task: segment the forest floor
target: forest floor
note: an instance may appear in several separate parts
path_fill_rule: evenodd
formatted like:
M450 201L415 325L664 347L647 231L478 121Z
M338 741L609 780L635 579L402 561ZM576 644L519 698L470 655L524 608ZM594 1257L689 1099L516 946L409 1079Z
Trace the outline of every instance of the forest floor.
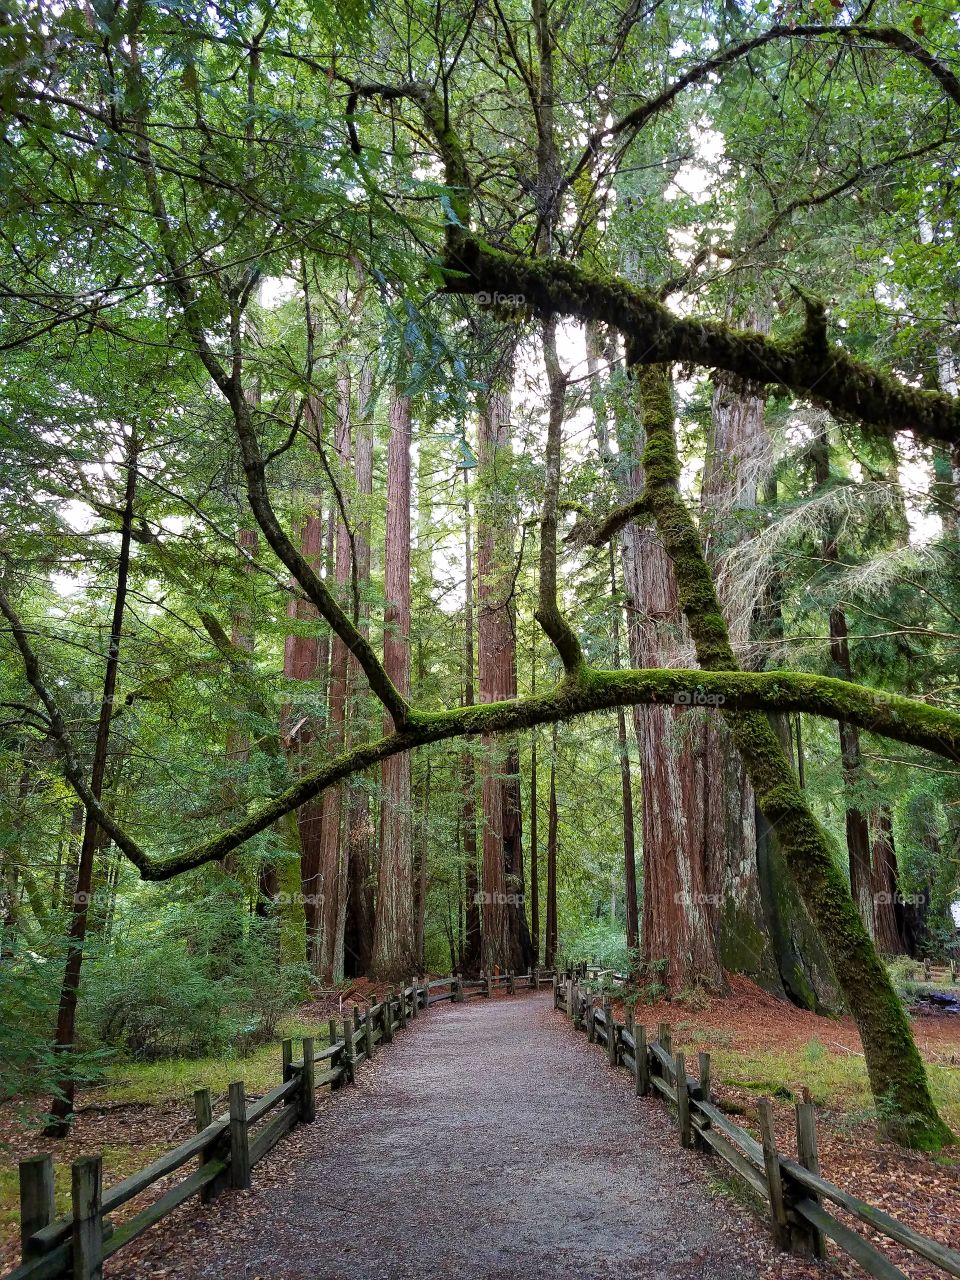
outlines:
M635 1006L635 1017L653 1031L661 1021L671 1024L674 1049L683 1049L690 1064L701 1049L710 1052L714 1094L746 1129L758 1134L756 1099L765 1096L772 1098L779 1148L790 1155L796 1152L793 1101L806 1086L817 1106L820 1161L823 1176L933 1238L960 1250L960 1146L933 1156L910 1152L880 1139L857 1028L851 1017L829 1018L798 1009L764 991L746 979L731 974L729 995L696 1003L670 1002ZM926 1062L931 1085L942 1114L960 1138L960 1016L924 1015L912 1018L914 1037ZM911 1280L934 1280L944 1273L880 1236L872 1236L857 1221L846 1219L880 1245ZM860 1278L865 1272L848 1260L836 1264L836 1274Z
M518 997L441 1007L361 1070L358 1086L320 1110L317 1125L299 1129L258 1167L253 1193L229 1193L207 1209L191 1203L112 1262L109 1277L287 1276L472 1275L497 1276L610 1275L603 1257L628 1257L636 1275L741 1277L862 1276L854 1263L811 1264L776 1254L748 1196L720 1162L679 1151L667 1112L658 1102L634 1099L626 1072L609 1072L601 1051L576 1034L544 997ZM953 1247L960 1248L960 1155L920 1156L879 1141L856 1030L849 1019L827 1019L797 1010L737 978L728 997L697 1006L675 1002L636 1008L648 1028L669 1021L676 1047L711 1052L715 1095L752 1130L758 1096L773 1096L781 1148L793 1152L792 1095L806 1085L818 1104L821 1161L825 1176ZM119 1067L109 1085L83 1095L74 1131L67 1141L37 1139L9 1106L0 1109L0 1272L16 1261L16 1160L49 1149L58 1163L58 1198L66 1208L68 1163L82 1154L104 1151L104 1183L108 1186L192 1132L192 1089L204 1084L223 1095L229 1080L243 1077L253 1097L279 1080L279 1046L274 1043L244 1058ZM945 1114L960 1132L960 1017L916 1018L914 1028ZM339 1001L304 1006L283 1034L318 1032ZM884 1241L884 1248L912 1280L932 1280L941 1273ZM266 1255L277 1230L292 1249L284 1272ZM555 1257L556 1272L515 1262L520 1250ZM409 1270L390 1264L386 1250L395 1233ZM232 1241L246 1239L254 1253L241 1259ZM368 993L365 987L342 998L345 1009ZM371 1249L382 1261L364 1270ZM713 1238L732 1240L732 1253Z

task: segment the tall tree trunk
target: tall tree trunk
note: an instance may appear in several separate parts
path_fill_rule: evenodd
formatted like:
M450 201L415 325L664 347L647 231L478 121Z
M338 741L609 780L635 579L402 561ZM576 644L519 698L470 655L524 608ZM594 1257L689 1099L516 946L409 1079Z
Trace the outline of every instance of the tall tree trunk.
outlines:
M369 973L372 956L374 924L374 906L370 864L372 827L369 789L363 777L353 776L349 782L348 858L349 888L345 948L345 966L350 977ZM366 638L369 634L369 605L365 598L370 579L371 561L370 530L371 526L370 503L373 487L372 369L368 361L361 372L355 450L355 481L359 500L354 532L354 546L357 582L361 595L359 629ZM357 662L352 659L349 666L349 687L351 709L349 740L352 747L365 736L366 683Z
M57 1063L58 1089L52 1101L49 1120L44 1129L45 1136L65 1137L69 1130L75 1099L76 1081L71 1061L76 1045L76 1014L96 854L102 841L101 828L88 812L86 817L70 918L68 949L60 996L54 1048ZM138 441L132 431L125 456L126 474L117 581L90 780L90 791L96 800L101 800L109 744L128 582L137 473Z
M484 703L513 699L517 695L516 650L512 599L513 577L513 528L509 501L498 487L497 470L505 465L510 451L509 433L510 395L505 389L491 389L480 413L479 454L485 497L481 510L477 552L479 609L479 699ZM520 807L519 753L515 742L484 737L482 779L483 833L481 916L481 944L483 969L525 969L529 961L529 939L522 903L523 888Z
M476 774L472 738L465 738L462 759L462 817L465 896L464 941L462 951L462 966L465 973L475 975L479 972L481 955L481 929L477 859L476 790ZM463 706L473 706L475 701L474 588L472 539L472 517L466 470L464 476L464 535L465 565Z
M905 954L906 948L901 931L902 910L897 914L902 902L893 830L892 815L889 805L883 804L876 809L873 819L874 838L871 849L872 875L875 906L875 942L881 954L892 955Z
M382 765L381 848L372 968L378 978L402 978L409 973L414 960L411 813L411 764L408 752L387 758ZM410 623L411 601L410 570L410 468L411 422L409 397L396 394L391 407L388 464L385 569L386 609L385 613L384 670L402 695L410 694ZM393 731L392 718L386 714L384 732Z
M551 757L549 787L548 814L547 859L547 891L545 954L544 961L546 968L553 969L557 960L558 929L557 908L557 863L558 841L558 818L556 785L557 728L554 724L551 737Z
M539 965L540 947L540 928L538 838L538 731L535 726L531 733L530 778L530 921L532 961L534 966ZM536 693L537 639L534 633L531 668L531 695Z
M323 792L319 850L320 891L322 896L319 939L315 968L322 983L335 984L342 979L344 970L343 937L347 883L346 859L349 845L341 836L344 784L339 783ZM337 483L341 499L334 501L337 510L334 577L338 593L342 598L351 575L352 548L341 505L346 503L344 482L350 468L351 379L346 369L341 369L337 382L337 408L334 445L338 463ZM343 640L336 636L331 640L325 747L329 757L337 756L344 748L347 691L348 652Z
M639 945L639 914L638 909L633 792L625 713L623 707L617 707L618 733L618 750L621 781L623 843L624 853L624 882L627 947L634 951ZM615 669L619 669L621 663L620 644L619 610L613 614L613 661ZM618 598L615 551L612 540L609 545L611 594L615 603Z
M845 812L846 837L851 891L867 930L873 936L876 931L874 908L870 839L867 818L858 795L862 788L864 771L858 729L842 719L838 724L842 773L846 801ZM836 604L829 613L830 654L835 674L846 680L853 680L845 610ZM811 452L814 468L814 479L819 490L824 490L830 482L830 462L828 428L824 420ZM835 564L839 558L836 535L830 530L823 541L822 556L826 565Z

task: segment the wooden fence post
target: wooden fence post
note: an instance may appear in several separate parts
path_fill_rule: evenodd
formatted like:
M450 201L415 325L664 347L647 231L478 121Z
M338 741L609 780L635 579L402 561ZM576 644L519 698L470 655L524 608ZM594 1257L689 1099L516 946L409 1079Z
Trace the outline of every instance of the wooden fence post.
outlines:
M758 1114L771 1215L774 1236L778 1246L785 1250L789 1248L789 1230L786 1213L779 1161L773 1125L772 1106L769 1098L761 1098L758 1102Z
M453 1000L457 1003L464 1003L465 999L463 983L463 978L461 973L457 973Z
M555 970L552 977L553 991L554 1008L558 1007L558 978Z
M375 1052L373 1005L368 1001L364 1020L365 1042L365 1049L368 1060L373 1060Z
M383 1039L383 1043L391 1043L393 1039L393 1004L394 994L392 988L387 994L383 1004L382 1015Z
M515 994L515 975L513 971L508 972L508 981L507 986L508 994L513 995Z
M415 1019L418 1015L419 1010L418 1005L418 995L417 980L414 975L410 981L412 991L411 1004L411 1016Z
M72 1280L101 1280L103 1272L103 1228L101 1208L102 1186L102 1158L98 1155L85 1157L73 1162L71 1166L72 1233Z
M796 1117L796 1135L798 1162L812 1173L820 1175L815 1108L813 1102L800 1102L795 1105ZM826 1244L823 1232L809 1224L804 1223L797 1233L801 1247L807 1247L814 1257L822 1259L826 1257ZM804 1189L802 1194L816 1203L822 1203L819 1194L808 1189Z
M658 1029L658 1042L668 1055L672 1055L672 1038L670 1025L666 1023L660 1023Z
M282 1056L282 1081L285 1083L291 1079L292 1072L291 1065L293 1058L293 1040L288 1038L283 1040L281 1044Z
M613 1016L610 999L608 995L604 1001L604 1010L606 1019L607 1037L607 1056L609 1065L613 1067L617 1066L617 1025Z
M194 1107L196 1132L200 1132L213 1122L212 1096L210 1088L201 1088L194 1091ZM207 1183L201 1190L201 1203L209 1203L214 1197L216 1193L215 1184L219 1179L215 1179L213 1183ZM199 1164L202 1165L211 1159L213 1152L200 1152Z
M249 1189L251 1184L245 1086L242 1081L229 1083L230 1160L230 1186L237 1189Z
M304 1037L302 1042L303 1058L303 1065L300 1078L300 1092L299 1096L300 1120L305 1123L313 1122L316 1117L315 1074L315 1050L313 1037Z
M685 1054L679 1050L674 1057L674 1072L681 1146L688 1148L692 1146L692 1129L690 1117L690 1097L688 1089L685 1060Z
M355 1083L356 1069L354 1046L352 1036L352 1024L348 1018L343 1018L344 1059L345 1070L344 1083Z
M54 1170L52 1155L42 1154L19 1161L20 1227L21 1253L25 1262L32 1255L29 1240L32 1235L53 1221L55 1217Z
M698 1056L699 1075L701 1095L703 1101L709 1102L711 1095L711 1060L709 1052L701 1051Z
M637 1096L646 1096L649 1091L649 1066L647 1049L646 1026L634 1023L635 1055L635 1092Z
M587 1002L586 1017L586 1027L589 1043L595 1043L597 1039L595 1009L592 994L588 998Z
M485 994L487 998L492 997L493 991L493 975L489 971L486 975L486 987Z

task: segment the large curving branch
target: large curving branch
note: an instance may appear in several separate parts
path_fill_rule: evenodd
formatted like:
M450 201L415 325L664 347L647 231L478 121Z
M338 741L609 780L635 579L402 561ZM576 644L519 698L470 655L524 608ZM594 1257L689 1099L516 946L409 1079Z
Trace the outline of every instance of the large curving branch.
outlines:
M394 755L431 743L474 735L503 734L628 705L671 705L729 711L802 712L834 720L847 720L863 730L935 753L955 763L960 761L960 714L907 698L885 694L845 680L791 672L744 672L733 670L636 669L611 671L582 666L549 692L513 700L429 713L411 710L404 729L349 750L285 788L231 828L178 853L156 858L143 849L91 793L65 720L45 678L25 626L1 589L0 606L22 658L26 677L47 713L47 731L58 753L64 774L85 808L146 880L162 880L222 858L331 786Z
M631 364L674 363L720 369L762 386L777 386L818 403L840 418L852 418L886 437L907 429L928 440L960 445L960 397L908 385L892 374L870 366L827 338L825 310L818 304L808 301L806 324L793 338L782 339L735 329L713 319L677 316L656 296L623 280L552 257L530 257L492 246L470 232L471 183L462 145L433 88L417 81L397 86L374 84L355 86L349 102L352 146L360 151L353 113L360 98L409 99L419 106L425 128L433 137L443 163L454 216L446 227L447 291L459 294L522 294L525 306L547 317L556 314L609 324L625 335ZM930 54L950 91L960 103L960 82ZM891 29L887 43L912 45L917 42ZM836 29L813 27L812 33L838 34Z
M672 104L685 89L704 82L711 76L768 44L782 40L834 37L846 42L859 40L893 49L918 63L939 83L949 98L960 105L960 81L947 65L905 32L893 27L876 27L858 24L842 27L817 24L777 24L766 31L738 43L691 67L659 93L643 102L612 124L595 130L589 138L582 154L562 181L561 192L573 184L591 164L605 141L635 134L651 119Z

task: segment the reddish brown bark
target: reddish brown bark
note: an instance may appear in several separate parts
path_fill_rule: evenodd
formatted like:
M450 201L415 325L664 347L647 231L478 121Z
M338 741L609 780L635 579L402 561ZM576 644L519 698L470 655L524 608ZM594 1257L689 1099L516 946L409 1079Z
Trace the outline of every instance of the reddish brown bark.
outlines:
M319 845L319 878L322 901L319 913L319 935L314 948L316 971L322 982L335 983L342 979L344 969L342 918L345 912L347 844L340 839L344 784L339 784L326 790L322 796ZM334 637L331 644L328 686L326 750L330 756L339 754L345 745L348 651L340 637ZM338 397L334 441L341 485L350 465L350 428L351 384L349 374L342 370L336 388ZM339 502L334 502L337 511L334 578L341 599L351 575L352 547Z
M867 818L859 803L857 793L863 781L863 763L858 729L845 721L838 721L842 776L846 795L845 822L851 892L865 925L872 937L876 930L874 910L870 842ZM829 611L830 656L837 675L849 680L853 679L845 611L838 604ZM830 467L827 428L824 424L811 451L814 468L814 477L818 488L824 488L829 482ZM823 540L822 555L824 563L835 564L839 557L836 539L832 532Z
M557 863L558 841L558 817L556 787L557 730L554 725L551 742L551 761L549 785L547 853L547 887L546 922L544 963L547 968L553 968L557 959L558 930L557 911Z
M871 850L876 929L875 942L881 954L892 955L905 954L906 947L901 930L902 911L900 882L893 834L892 815L888 805L881 805L873 814L874 837Z
M464 938L462 952L462 968L465 973L474 975L479 972L481 948L481 926L478 896L479 882L477 862L476 777L472 738L465 740L462 761L462 833L465 889ZM472 534L472 517L469 496L465 494L465 543L464 661L463 706L473 706L475 701L474 589Z
M349 781L348 858L348 894L345 939L345 970L351 976L366 974L371 965L374 927L374 905L370 869L372 828L369 790L362 778L354 777ZM357 580L361 595L358 628L365 637L369 635L369 605L363 597L369 583L371 563L369 498L372 494L373 431L369 417L372 406L372 371L368 362L361 373L355 449L355 480L359 500L354 532L354 547ZM349 740L353 746L365 736L366 683L358 664L352 659L349 664L348 687L351 706Z
M413 966L413 908L411 818L411 766L408 752L388 758L382 765L381 849L372 966L374 974L381 978L403 978ZM410 576L410 465L411 425L409 397L396 395L391 406L388 462L385 573L386 608L385 612L384 669L402 695L410 694L410 627L411 599ZM384 732L393 731L392 718L386 714Z
M478 627L478 667L480 702L488 703L517 697L516 652L512 598L513 582L513 528L510 501L497 485L497 467L505 465L509 452L510 397L505 390L491 391L480 413L479 451L484 497L480 513L477 553L479 612ZM484 737L482 776L483 828L481 906L481 957L484 970L525 969L529 958L529 940L524 913L520 805L519 755L515 744Z

